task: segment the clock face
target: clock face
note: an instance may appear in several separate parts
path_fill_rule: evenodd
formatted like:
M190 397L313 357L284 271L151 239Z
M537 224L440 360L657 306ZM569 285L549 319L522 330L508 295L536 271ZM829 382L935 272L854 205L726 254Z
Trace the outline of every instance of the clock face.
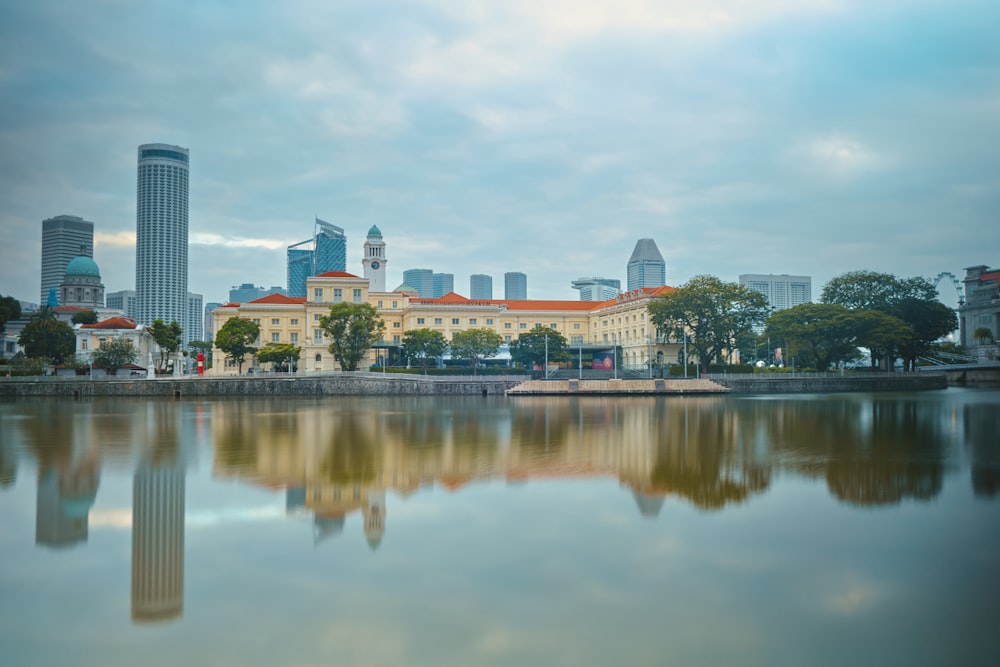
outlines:
M380 264L377 260L371 262L371 267L373 270L377 270L380 268Z

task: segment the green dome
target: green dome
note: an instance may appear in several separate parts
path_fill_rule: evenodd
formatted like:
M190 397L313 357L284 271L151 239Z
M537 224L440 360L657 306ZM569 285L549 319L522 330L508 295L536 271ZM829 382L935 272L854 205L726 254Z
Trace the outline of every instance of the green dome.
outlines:
M373 225L368 232L367 236L377 236L381 237L383 235L382 234L379 228L375 225Z
M77 256L69 262L66 268L65 274L76 276L90 276L100 278L100 272L97 264L90 258L86 256Z

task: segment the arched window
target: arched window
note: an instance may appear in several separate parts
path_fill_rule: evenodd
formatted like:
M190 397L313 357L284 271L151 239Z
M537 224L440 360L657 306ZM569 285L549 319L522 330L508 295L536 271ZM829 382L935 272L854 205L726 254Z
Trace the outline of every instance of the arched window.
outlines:
M318 363L322 361L322 355L320 354L316 354L315 357L315 362L317 362Z

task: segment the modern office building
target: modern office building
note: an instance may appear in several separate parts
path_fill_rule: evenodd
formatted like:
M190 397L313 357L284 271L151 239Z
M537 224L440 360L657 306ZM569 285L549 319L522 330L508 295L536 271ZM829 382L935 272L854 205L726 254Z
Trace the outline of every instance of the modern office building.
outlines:
M470 276L470 298L473 300L492 300L492 276L483 274L474 274Z
M287 270L288 296L304 298L307 278L327 271L346 271L346 251L347 241L345 231L341 228L316 217L313 237L287 247Z
M454 275L449 273L432 273L432 298L439 298L454 291Z
M58 291L65 275L65 270L70 261L81 254L81 246L86 256L93 258L94 236L94 223L73 215L61 215L42 221L40 304L46 304L49 298L50 290Z
M268 289L261 286L256 286L251 283L244 283L240 285L232 287L229 292L229 302L242 303L250 301L273 294L278 294L287 295L286 289L281 286L272 286Z
M505 300L527 300L527 279L526 274L519 272L508 272L504 274Z
M408 286L416 290L421 297L428 298L432 298L434 288L433 279L433 271L429 269L410 269L403 272L403 283Z
M119 311L126 317L135 320L137 319L137 293L133 290L123 290L105 294L106 308Z
M370 290L376 292L384 292L386 288L386 266L387 262L386 247L381 231L377 226L373 225L368 232L363 250L363 276L369 280Z
M204 304L203 327L203 332L204 340L214 340L215 331L213 325L212 311L224 304L217 302L209 302Z
M187 329L185 329L182 336L185 346L192 341L199 341L203 340L203 295L199 294L188 293Z
M654 288L666 285L666 264L653 239L643 238L638 241L627 264L627 291L643 288Z
M571 283L572 288L580 291L580 299L583 301L603 301L615 298L621 292L621 282L617 279L609 279L601 277L593 277L589 278L579 278Z
M175 145L154 143L138 146L136 258L137 319L139 323L148 325L158 318L166 322L177 321L184 331L184 344L191 340L188 335L191 330L188 310L189 150Z
M739 284L763 294L767 297L769 306L773 310L781 310L811 302L811 276L794 276L786 274L741 274L739 278Z

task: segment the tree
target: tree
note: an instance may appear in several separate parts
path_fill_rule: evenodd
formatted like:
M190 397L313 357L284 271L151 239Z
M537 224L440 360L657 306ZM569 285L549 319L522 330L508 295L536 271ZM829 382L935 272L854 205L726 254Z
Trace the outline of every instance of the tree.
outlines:
M94 324L98 322L97 312L91 309L77 312L72 316L71 321L74 324Z
M74 353L76 341L74 332L70 326L64 322L59 320L51 309L44 307L28 321L17 342L24 347L26 356L31 357L44 357L50 359L52 363L59 364Z
M206 340L204 341L191 341L188 343L188 347L197 352L203 353L205 357L205 368L207 369L212 367L212 351L214 344L212 340Z
M892 274L881 273L869 271L856 271L846 273L832 279L824 286L821 296L821 302L842 305L849 308L888 312L896 305L905 299L936 300L938 295L935 286L923 278L901 279Z
M973 331L973 340L980 345L986 345L993 341L994 338L991 330L986 327L979 327Z
M176 320L172 320L168 326L162 319L155 319L152 324L149 331L155 343L158 345L160 353L160 368L165 367L169 355L176 353L179 349L182 341L182 329Z
M857 331L851 309L838 304L822 304L806 303L794 307L777 311L767 320L765 335L775 340L782 341L793 350L799 366L811 366L822 372L833 364L853 358L857 355Z
M290 370L294 372L296 364L301 354L301 347L295 345L284 343L268 343L255 354L256 358L259 363L272 363L272 369L278 372L285 372Z
M503 338L490 328L473 328L454 334L451 343L452 357L470 361L475 372L481 360L488 356L494 356L503 342Z
M442 356L448 347L448 341L441 332L426 328L405 331L402 341L402 348L409 358L415 360L422 369L426 369L434 359Z
M871 366L877 369L885 359L887 367L891 367L895 358L895 351L901 346L906 344L911 336L910 328L903 321L896 317L880 311L858 309L852 312L852 320L857 333L857 341L858 345L868 348L872 359Z
M0 333L5 332L5 326L8 321L16 320L21 317L21 311L20 302L16 299L10 296L0 297Z
M737 342L756 326L763 324L769 312L766 296L736 283L727 283L714 276L700 275L693 278L682 286L663 296L655 299L649 305L650 319L657 328L677 339L687 334L689 348L693 350L704 370L714 360L722 362L724 352L735 349Z
M238 365L238 372L242 373L242 365L247 355L257 352L257 348L252 346L259 336L260 326L248 319L239 318L234 316L227 320L216 335L214 344Z
M903 371L915 370L917 358L930 351L934 342L956 329L958 324L956 315L953 310L936 300L906 299L895 306L893 313L909 326L911 335L907 341L901 343L897 349L903 360Z
M519 336L517 340L511 342L509 347L512 361L529 369L533 367L535 363L543 363L546 358L546 344L550 361L560 361L568 358L567 342L564 336L556 330L544 327L536 327L531 330Z
M104 368L108 375L115 375L117 370L129 364L135 363L138 353L130 340L125 338L112 338L101 343L92 356L92 362L94 366Z
M358 364L372 346L381 339L385 331L385 324L374 307L367 303L357 304L342 302L329 307L331 312L320 319L320 326L324 332L332 341L328 348L338 361L344 371L356 371Z

